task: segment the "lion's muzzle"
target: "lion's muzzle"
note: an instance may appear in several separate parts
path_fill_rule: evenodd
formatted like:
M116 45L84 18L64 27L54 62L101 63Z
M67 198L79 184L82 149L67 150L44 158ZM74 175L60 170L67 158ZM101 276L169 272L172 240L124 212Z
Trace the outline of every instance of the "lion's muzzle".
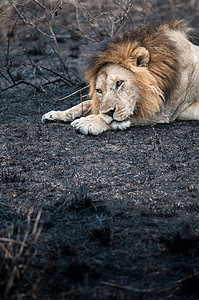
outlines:
M111 109L106 112L104 112L104 114L111 117L112 119L113 117L113 115L116 109L116 108L112 109Z

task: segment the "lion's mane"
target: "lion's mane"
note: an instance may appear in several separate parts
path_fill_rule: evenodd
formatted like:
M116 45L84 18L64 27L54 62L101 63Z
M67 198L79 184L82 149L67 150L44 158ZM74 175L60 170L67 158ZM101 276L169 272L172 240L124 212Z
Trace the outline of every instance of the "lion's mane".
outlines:
M96 92L95 82L98 71L104 66L109 63L117 64L126 68L136 74L137 82L140 93L140 100L137 106L136 112L137 116L144 116L151 115L160 110L163 101L167 101L173 89L178 85L179 75L179 65L178 61L179 53L175 41L170 38L169 33L172 30L183 32L190 40L192 29L187 25L185 21L172 21L167 23L156 23L142 27L135 27L135 28L125 32L105 43L100 50L95 53L85 68L85 77L90 86L90 95L93 102L92 107L93 113L99 113L99 105ZM144 65L139 64L142 58L141 56L137 57L137 50L140 47L145 48L149 53L149 61Z

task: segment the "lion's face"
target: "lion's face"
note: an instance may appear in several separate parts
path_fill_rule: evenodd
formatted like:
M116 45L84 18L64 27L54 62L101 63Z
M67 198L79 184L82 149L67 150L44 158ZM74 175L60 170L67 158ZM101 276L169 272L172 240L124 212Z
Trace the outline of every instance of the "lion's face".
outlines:
M121 122L126 120L130 118L134 113L135 108L136 104L139 100L138 88L136 84L135 75L130 71L123 67L119 65L109 64L100 69L97 75L96 80L96 87L97 97L100 104L100 112L102 115L104 120L109 124L113 121Z

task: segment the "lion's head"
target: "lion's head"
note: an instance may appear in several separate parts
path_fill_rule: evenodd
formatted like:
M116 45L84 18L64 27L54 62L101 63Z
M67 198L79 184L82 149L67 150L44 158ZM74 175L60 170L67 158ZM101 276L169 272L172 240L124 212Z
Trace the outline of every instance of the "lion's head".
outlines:
M93 91L93 98L96 99L99 104L99 113L101 113L104 119L109 125L113 120L118 122L125 121L135 114L139 113L142 116L151 115L159 111L162 103L163 95L155 80L145 68L132 67L131 71L126 68L116 64L107 64L98 71L95 83L95 91Z
M113 120L118 121L123 121L132 116L146 117L154 115L161 110L163 102L168 100L173 90L177 86L179 79L179 63L178 61L179 53L174 40L170 36L170 31L174 29L185 32L185 34L189 34L189 29L181 20L168 23L154 24L147 26L133 29L122 34L106 43L101 50L97 51L93 56L85 71L85 76L90 86L90 95L92 99L92 110L93 114L97 114L101 113L104 119L107 123L111 123Z

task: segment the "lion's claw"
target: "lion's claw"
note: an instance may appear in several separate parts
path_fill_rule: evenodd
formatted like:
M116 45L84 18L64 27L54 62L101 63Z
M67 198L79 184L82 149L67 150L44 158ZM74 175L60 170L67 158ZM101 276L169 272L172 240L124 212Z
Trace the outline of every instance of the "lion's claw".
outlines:
M56 119L54 115L55 113L55 111L51 111L43 115L41 120L43 121L41 122L51 121L55 121Z

